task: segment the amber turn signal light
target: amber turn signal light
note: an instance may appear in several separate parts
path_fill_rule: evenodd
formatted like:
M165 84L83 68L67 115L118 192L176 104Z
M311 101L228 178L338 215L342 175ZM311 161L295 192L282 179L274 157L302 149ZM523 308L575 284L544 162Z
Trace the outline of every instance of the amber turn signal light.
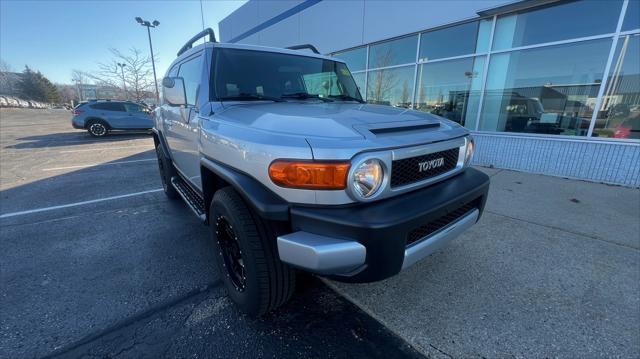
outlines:
M269 175L272 181L279 186L283 187L309 189L328 190L337 190L346 188L346 179L350 166L350 162L335 162L283 160L275 160L269 167Z

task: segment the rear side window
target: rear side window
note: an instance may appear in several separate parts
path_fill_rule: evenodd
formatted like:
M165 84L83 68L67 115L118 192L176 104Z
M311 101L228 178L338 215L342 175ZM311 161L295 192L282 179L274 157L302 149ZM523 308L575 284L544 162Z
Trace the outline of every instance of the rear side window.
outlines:
M179 71L178 76L184 79L185 88L187 104L190 105L196 105L198 95L200 86L200 82L202 71L202 56L199 56L181 64Z
M129 112L141 112L142 110L141 106L135 104L125 103L124 105L128 113Z
M124 105L121 103L102 102L104 103L98 103L90 106L91 108L99 110L114 111L119 111L124 112L126 111Z

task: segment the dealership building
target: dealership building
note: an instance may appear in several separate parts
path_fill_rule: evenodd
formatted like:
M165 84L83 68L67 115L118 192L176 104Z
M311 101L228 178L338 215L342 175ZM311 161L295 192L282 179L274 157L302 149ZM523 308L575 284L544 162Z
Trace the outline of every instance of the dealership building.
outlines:
M346 62L367 102L430 112L457 122L472 131L478 145L474 162L480 165L636 187L640 187L640 0L591 0L569 1L530 0L519 1L489 0L439 0L417 1L342 0L271 1L251 0L219 23L221 41L279 47L309 44Z

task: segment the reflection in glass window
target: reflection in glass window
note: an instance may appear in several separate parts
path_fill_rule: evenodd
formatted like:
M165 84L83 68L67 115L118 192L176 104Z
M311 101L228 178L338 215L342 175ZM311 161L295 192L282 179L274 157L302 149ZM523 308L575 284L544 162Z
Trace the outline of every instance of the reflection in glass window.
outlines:
M368 72L367 89L367 101L370 103L409 108L412 104L414 76L415 66L409 66L382 70L372 71Z
M540 8L536 10L499 17L496 24L493 49L498 50L541 43L611 33L615 32L622 5L622 0L593 0L591 1L580 1L572 2Z
M432 113L452 120L475 130L475 124L477 116L484 64L484 57L468 58L423 64L418 67L418 79L416 103L416 109Z
M202 56L198 56L180 65L178 76L183 78L184 82L187 104L192 105L196 105L197 97L200 84L200 80L202 72L201 62Z
M419 60L424 61L470 54L473 54L476 50L479 25L478 21L467 23L427 32L421 34ZM488 41L488 34L482 33L484 38L480 41Z
M365 97L365 85L366 73L364 72L360 72L362 73L358 73L352 74L352 75L359 90L363 98Z
M476 46L476 53L483 53L489 51L489 44L491 36L491 32L493 23L493 19L485 19L480 21L478 31Z
M640 139L640 35L628 35L619 37L614 61L611 66L609 76L603 97L601 109L598 113L593 136L606 137Z
M366 54L367 48L366 47L362 47L334 54L333 56L342 60L346 62L348 67L352 71L356 71L365 70L366 66Z
M369 68L377 68L403 64L412 63L416 61L417 41L417 35L416 35L385 42L370 46L369 61Z
M491 57L484 98L480 129L490 131L500 131L583 136L587 133L612 40L607 38L598 40L497 54Z
M628 2L628 3L622 28L622 31L634 30L640 28L640 0L632 0Z

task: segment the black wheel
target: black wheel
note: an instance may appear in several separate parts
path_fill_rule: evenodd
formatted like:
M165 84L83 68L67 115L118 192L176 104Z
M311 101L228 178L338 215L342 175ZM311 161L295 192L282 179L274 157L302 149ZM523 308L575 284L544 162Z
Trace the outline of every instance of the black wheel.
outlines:
M260 316L280 306L289 300L295 288L295 270L279 260L278 256L274 231L248 208L240 196L229 186L216 192L210 206L210 225L216 249L216 261L228 294L241 310L251 316Z
M103 121L97 120L92 120L94 121L90 121L87 125L87 130L90 135L94 137L102 137L106 136L109 132L109 126L105 123Z
M176 190L171 183L171 178L176 175L176 171L171 162L165 155L160 144L156 148L156 152L161 180L164 191L167 197L171 199L176 199L180 197Z

